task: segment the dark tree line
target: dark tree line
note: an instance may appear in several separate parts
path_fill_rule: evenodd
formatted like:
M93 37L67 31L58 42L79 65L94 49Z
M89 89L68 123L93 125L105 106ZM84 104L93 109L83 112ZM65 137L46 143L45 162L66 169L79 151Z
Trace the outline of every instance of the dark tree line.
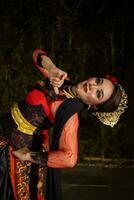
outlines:
M18 0L11 1L9 0L1 0L0 5L0 91L1 95L0 102L1 107L0 112L1 115L8 110L13 102L17 100L21 100L26 93L29 87L38 79L44 79L38 71L33 65L32 60L32 53L35 48L44 48L48 54L57 65L68 72L74 81L82 80L91 75L102 75L111 74L118 77L119 80L123 85L129 96L129 107L126 113L122 116L120 121L116 127L112 129L99 123L99 121L85 112L80 116L81 120L81 125L79 137L80 160L86 155L116 158L127 158L132 159L134 155L133 145L134 141L133 128L133 88L134 58L133 54L134 50L134 30L133 26L134 20L132 6L129 2L124 0L118 3L111 0L97 0L93 1L89 0L76 0L72 2L71 0L24 0L26 1Z

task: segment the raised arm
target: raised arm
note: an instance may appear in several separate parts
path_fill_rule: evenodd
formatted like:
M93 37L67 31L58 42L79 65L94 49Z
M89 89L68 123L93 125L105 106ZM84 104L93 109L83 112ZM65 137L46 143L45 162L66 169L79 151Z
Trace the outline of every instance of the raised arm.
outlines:
M50 83L53 85L55 93L58 94L59 92L58 88L60 88L64 81L67 77L67 73L66 72L62 70L57 67L56 66L48 56L47 56L45 51L41 49L36 49L33 53L33 58L34 64L40 71L44 76L49 78L50 79Z

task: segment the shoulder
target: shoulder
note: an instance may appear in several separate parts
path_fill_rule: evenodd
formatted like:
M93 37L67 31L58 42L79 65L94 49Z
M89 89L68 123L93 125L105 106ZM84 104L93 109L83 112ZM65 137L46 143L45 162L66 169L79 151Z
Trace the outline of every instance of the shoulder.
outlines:
M60 106L64 101L65 100L56 100L58 101L53 101L50 105L51 113L52 111L54 118L55 116L57 111ZM69 121L73 121L71 120L75 121L75 119L78 123L79 121L78 113L76 113L72 115L68 120Z
M25 100L26 98L26 102L32 104L36 105L41 104L44 99L45 99L45 95L43 91L42 91L38 88L34 87L36 88L31 89L27 94Z

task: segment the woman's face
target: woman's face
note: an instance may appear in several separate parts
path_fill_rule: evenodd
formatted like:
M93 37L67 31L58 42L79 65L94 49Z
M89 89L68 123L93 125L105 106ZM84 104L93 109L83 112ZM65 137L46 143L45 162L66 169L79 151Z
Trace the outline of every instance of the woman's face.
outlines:
M88 105L97 105L102 103L109 99L113 92L114 88L114 86L111 81L105 78L101 78L91 77L93 78L89 78L89 79L79 83L76 86L76 93L79 98L85 103Z

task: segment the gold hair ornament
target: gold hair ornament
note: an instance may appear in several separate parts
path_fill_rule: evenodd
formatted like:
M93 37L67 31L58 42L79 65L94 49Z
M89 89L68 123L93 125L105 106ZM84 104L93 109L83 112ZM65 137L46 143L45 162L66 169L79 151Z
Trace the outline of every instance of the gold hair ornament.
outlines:
M114 127L115 123L116 125L122 113L124 113L126 108L128 107L127 104L128 102L127 97L128 97L126 93L125 92L125 91L119 83L118 85L120 89L122 94L121 99L121 100L118 107L115 111L106 113L107 112L99 112L91 113L96 116L97 116L98 119L104 124L109 126Z

